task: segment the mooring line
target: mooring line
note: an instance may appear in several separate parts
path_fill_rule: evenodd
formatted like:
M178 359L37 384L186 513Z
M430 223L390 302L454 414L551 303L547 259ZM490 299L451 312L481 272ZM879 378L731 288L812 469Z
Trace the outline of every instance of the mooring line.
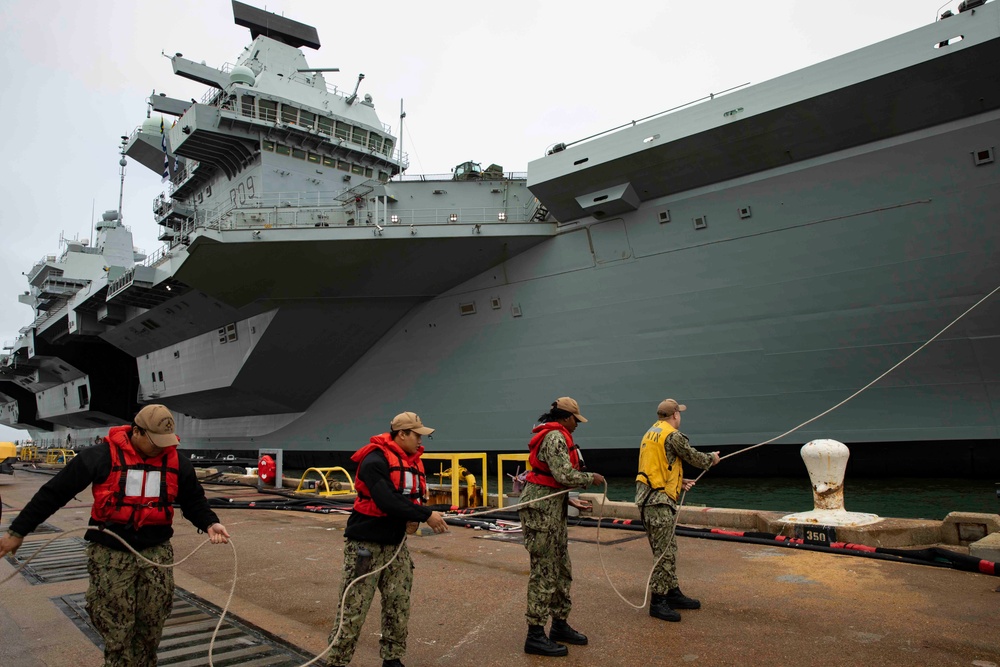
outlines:
M720 461L774 442L797 431L803 427L838 409L871 387L925 348L958 322L1000 290L1000 285L998 285L912 352L863 387L830 408L774 438L738 450L720 457ZM598 519L596 539L602 568L607 579L613 590L623 602L636 609L643 609L648 601L652 577L659 563L666 554L666 550L655 560L646 583L643 604L635 605L625 598L614 585L606 568L601 554L600 527L603 516ZM685 488L677 505L671 538L676 534L676 527L680 517L680 510L683 506L687 491ZM710 470L705 468L693 481L692 488ZM607 482L601 501L602 515L604 503L607 497Z
M172 563L158 563L148 559L138 552L120 536L111 531L101 530L94 526L85 526L61 533L47 540L27 559L16 567L14 571L0 582L0 587L13 578L50 544L56 540L81 532L98 529L103 534L112 536L120 542L139 559L155 567L174 568L187 560L211 541L207 538L185 557ZM343 608L350 589L360 581L385 569L397 558L407 540L405 536L390 559L381 566L350 581L345 588L338 609L339 622L333 638L327 646L312 659L297 667L308 667L324 657L332 648L339 638L344 622ZM209 666L214 667L213 652L218 633L234 597L238 573L238 559L234 541L231 536L228 540L233 552L233 572L232 583L228 596L210 640L208 655ZM504 509L513 509L533 504L552 497L568 493L571 489L565 489L540 498L515 505ZM471 516L498 511L496 509L463 516Z
M790 434L836 410L868 389L925 348L951 327L1000 290L999 285L912 352L866 385L832 407L778 436L720 457L720 461L771 443ZM598 518L596 540L599 557L605 576L613 590L623 602L636 609L644 609L648 601L652 577L660 561L666 554L666 550L655 560L647 580L642 604L636 605L625 598L615 586L604 562L600 539L600 530L603 519L603 508L607 498L607 481L605 480L600 506L602 515ZM326 648L314 658L298 667L308 667L327 654L336 642L342 630L344 619L343 609L349 589L363 579L387 568L398 556L406 540L405 534L392 557L380 567L354 579L346 586L338 609L339 623L333 638ZM233 551L233 577L229 595L211 639L208 656L210 667L214 667L212 656L216 637L234 596L238 572L238 561L234 540L230 537L228 541ZM184 562L211 540L206 539L184 558L169 564L154 562L141 555L121 537L110 531L101 531L116 538L130 551L140 559L156 567L172 568ZM10 580L50 543L77 532L95 529L89 526L68 531L49 539L10 575L1 581L0 586ZM573 489L567 488L530 501L526 501L504 508L509 511L568 493ZM684 488L677 506L671 537L675 536L680 512L688 491ZM488 509L461 515L456 519L495 513L499 510ZM707 472L706 468L694 480L693 487Z

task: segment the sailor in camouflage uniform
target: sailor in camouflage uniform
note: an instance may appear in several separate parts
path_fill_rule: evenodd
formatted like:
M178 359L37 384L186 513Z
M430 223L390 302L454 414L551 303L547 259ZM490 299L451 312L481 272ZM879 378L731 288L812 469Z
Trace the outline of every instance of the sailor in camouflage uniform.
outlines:
M587 637L570 627L566 621L571 610L570 587L572 579L571 565L567 547L567 508L570 503L579 508L588 508L588 504L568 499L567 493L519 508L525 546L530 555L530 572L528 585L526 618L529 627L524 649L525 653L550 656L565 656L569 650L558 642L580 645L587 645ZM583 459L571 435L579 423L586 422L576 401L568 396L554 402L550 411L540 417L529 445L529 462L531 469L527 474L527 482L520 499L522 503L545 497L561 489L582 487L605 482L601 474L583 472ZM546 637L544 626L551 616L552 622L550 634Z
M355 579L388 563L387 568L354 584L349 591L343 610L338 612L330 638L333 645L327 657L327 664L332 666L347 665L352 657L376 588L380 590L382 606L380 652L384 667L402 667L401 659L405 653L413 571L413 563L404 541L406 533L415 532L419 522L426 522L437 534L448 530L442 514L424 507L426 487L424 468L420 457L423 452L422 436L433 433L434 429L425 427L416 413L404 412L392 419L389 433L372 436L369 443L354 454L351 459L359 464L356 475L357 497L345 530L344 575L336 603L340 603L347 585Z
M141 560L108 533L116 534L143 557L156 563L173 563L172 538L173 503L179 504L185 517L216 544L228 542L229 534L210 507L190 461L178 451L173 416L164 405L148 405L137 413L132 425L113 427L101 443L84 449L40 489L11 524L9 534L0 540L0 556L17 551L24 537L75 496L91 485L94 501L89 524L93 527L85 533L90 581L85 604L92 622L104 640L105 667L155 667L162 628L172 608L174 581L172 569L156 567Z
M652 598L649 610L651 616L668 621L680 621L681 617L677 609L700 609L700 601L685 596L679 589L676 573L676 548L675 525L680 491L691 488L694 482L683 478L683 461L705 470L719 462L718 451L708 454L699 452L690 445L687 437L679 431L681 412L687 408L673 399L665 399L657 407L657 421L643 437L640 449L639 472L636 478L636 502L655 558L659 559L651 579Z

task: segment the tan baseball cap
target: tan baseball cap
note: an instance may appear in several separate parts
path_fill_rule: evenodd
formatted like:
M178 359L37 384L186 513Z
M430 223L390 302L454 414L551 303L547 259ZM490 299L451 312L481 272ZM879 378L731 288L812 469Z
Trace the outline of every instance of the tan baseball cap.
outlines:
M134 423L145 431L150 440L159 447L168 447L178 445L179 439L175 433L175 423L173 415L164 405L158 404L144 406L134 417Z
M416 413L410 412L403 412L394 417L390 426L391 431L411 430L421 435L429 435L433 433L435 429L424 426L420 418Z
M660 402L657 408L657 414L667 417L671 416L676 412L682 412L686 410L686 405L680 404L674 399L669 398Z
M579 406L576 400L569 397L561 397L556 400L554 407L571 413L581 423L589 421L581 415Z

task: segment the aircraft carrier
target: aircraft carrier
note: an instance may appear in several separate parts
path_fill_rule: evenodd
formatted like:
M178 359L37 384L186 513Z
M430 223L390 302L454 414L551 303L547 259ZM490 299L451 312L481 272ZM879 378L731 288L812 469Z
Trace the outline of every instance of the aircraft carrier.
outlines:
M923 344L1000 284L1000 172L994 156L1000 129L1000 16L997 3L968 0L930 25L795 72L577 141L556 144L522 174L467 161L445 176L403 175L409 159L357 81L342 90L325 81L329 71L308 67L303 50L321 47L315 28L233 1L234 19L252 38L234 63L215 67L174 55L173 73L207 85L201 101L150 95L148 119L121 143L122 156L168 178L167 190L152 204L163 247L148 257L137 255L116 210L104 213L92 243L69 242L31 267L22 300L36 315L0 358L0 423L27 429L42 444L89 441L151 402L164 403L176 413L184 449L252 453L268 447L319 459L351 452L402 410L416 410L436 429L430 451L523 451L533 422L558 395L576 397L589 421L577 434L591 464L632 468L637 441L667 394L689 405L682 425L696 446L726 449L771 439L842 401ZM988 299L901 367L845 405L779 442L793 446L821 436L849 444L854 471L978 475L1000 463L1000 299ZM731 473L800 470L796 449L779 445L732 462Z

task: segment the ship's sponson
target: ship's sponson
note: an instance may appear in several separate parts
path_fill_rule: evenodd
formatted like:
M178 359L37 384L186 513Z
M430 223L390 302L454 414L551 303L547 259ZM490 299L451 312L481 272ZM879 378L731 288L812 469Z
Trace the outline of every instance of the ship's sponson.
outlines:
M529 164L529 189L562 222L590 216L598 219L638 209L641 202L672 195L970 116L1000 107L1000 70L985 64L1000 61L1000 3L994 2L825 62L611 133L563 147ZM947 81L948 95L940 95L942 82Z

